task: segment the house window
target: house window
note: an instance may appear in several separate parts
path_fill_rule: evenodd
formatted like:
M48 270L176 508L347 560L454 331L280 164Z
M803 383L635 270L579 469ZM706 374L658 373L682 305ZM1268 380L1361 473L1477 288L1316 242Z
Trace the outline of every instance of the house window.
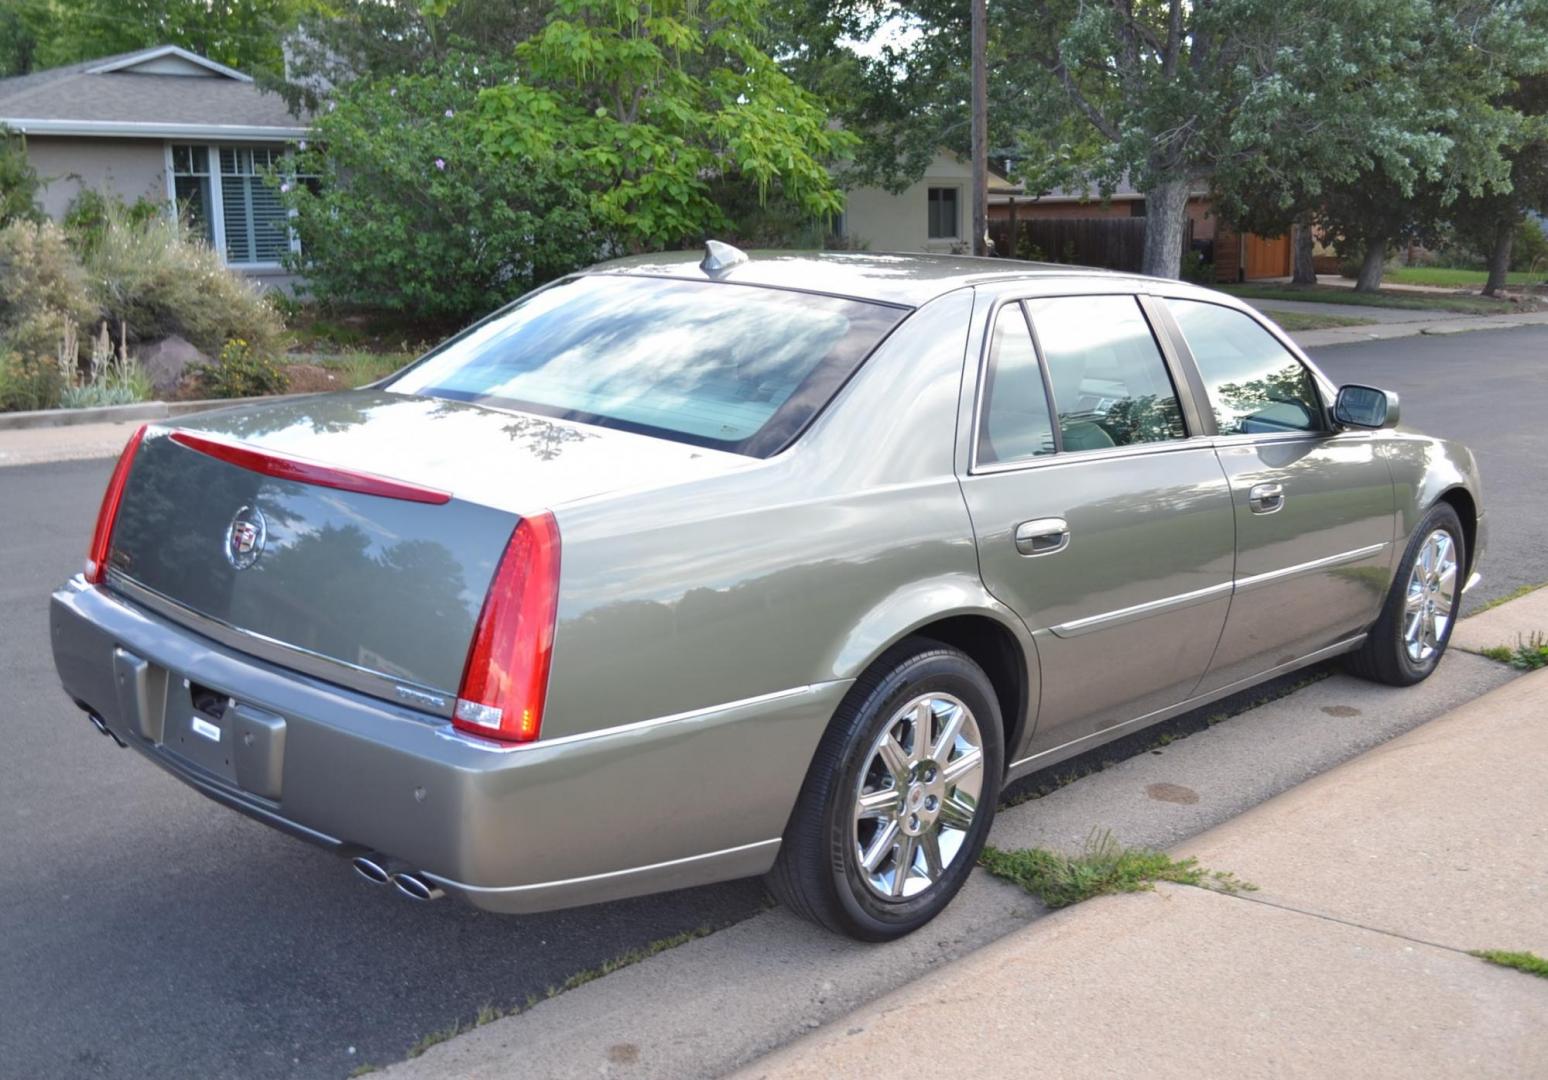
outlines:
M288 214L278 190L269 181L269 173L286 165L283 149L276 147L218 146L191 145L170 147L173 196L181 216L233 265L276 264L295 247Z
M276 189L264 177L281 159L281 153L270 148L221 147L219 151L222 200L221 211L225 235L227 263L276 263L291 249L291 236L287 212Z
M211 246L215 244L210 213L211 196L208 149L202 146L174 146L172 150L173 194L180 219L187 221L196 234L201 235Z
M959 222L959 187L929 187L928 192L928 228L927 235L929 239L956 239L960 237Z

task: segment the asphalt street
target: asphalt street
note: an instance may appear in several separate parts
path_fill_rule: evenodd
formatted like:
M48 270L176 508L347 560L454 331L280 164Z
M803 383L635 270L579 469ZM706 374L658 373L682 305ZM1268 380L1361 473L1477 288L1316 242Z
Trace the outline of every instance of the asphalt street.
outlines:
M1548 582L1548 369L1548 327L1524 327L1518 329L1413 337L1311 350L1313 357L1334 382L1360 382L1399 392L1403 423L1436 436L1459 439L1472 447L1479 461L1489 525L1489 541L1482 581L1465 599L1464 614L1521 586Z
M530 918L491 917L449 900L421 906L359 881L343 862L219 807L94 732L59 690L47 649L48 592L77 570L111 461L95 461L0 469L0 723L6 736L0 779L0 1077L342 1077L359 1063L396 1061L423 1035L470 1022L484 1005L507 1007L623 952L684 930L739 921L761 909L764 891L752 881ZM1400 391L1406 420L1433 433L1465 439L1481 457L1492 524L1491 551L1476 602L1548 579L1548 510L1540 496L1548 451L1548 328L1346 345L1318 352L1318 362L1337 380L1370 382Z

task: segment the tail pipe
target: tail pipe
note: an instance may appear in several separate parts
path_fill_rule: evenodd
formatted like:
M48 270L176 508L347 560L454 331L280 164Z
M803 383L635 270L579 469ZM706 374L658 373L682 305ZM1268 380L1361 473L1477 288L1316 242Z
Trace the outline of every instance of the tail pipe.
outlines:
M351 861L353 868L360 876L374 884L383 885L391 884L403 895L417 901L428 901L440 898L444 893L441 888L399 860L374 852L368 852L354 857Z
M110 728L102 717L97 712L87 712L88 719L98 733L111 738L119 748L124 748L128 745Z

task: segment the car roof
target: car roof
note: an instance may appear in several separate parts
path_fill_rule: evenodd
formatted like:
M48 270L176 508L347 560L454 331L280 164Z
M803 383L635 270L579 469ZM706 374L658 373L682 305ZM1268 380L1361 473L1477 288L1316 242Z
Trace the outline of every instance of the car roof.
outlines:
M671 277L677 279L726 282L805 291L915 307L943 294L967 286L1031 279L1052 280L1084 279L1109 284L1119 281L1132 282L1136 291L1143 291L1147 278L1105 270L998 258L902 253L763 250L749 252L747 260L714 272L702 269L703 251L663 252L624 258L596 265L585 272Z

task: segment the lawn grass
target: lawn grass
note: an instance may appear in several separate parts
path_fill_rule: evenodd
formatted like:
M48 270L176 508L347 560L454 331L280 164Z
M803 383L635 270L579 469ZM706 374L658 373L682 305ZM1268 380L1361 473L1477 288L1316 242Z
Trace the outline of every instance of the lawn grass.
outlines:
M1497 965L1507 967L1548 980L1548 960L1529 952L1515 952L1499 950L1474 950L1471 955Z
M1487 271L1440 267L1395 267L1387 270L1383 278L1386 283L1402 285L1416 285L1449 288L1482 288L1488 277ZM1506 283L1511 286L1526 286L1542 283L1547 275L1540 269L1536 272L1526 271L1509 272Z
M1123 848L1109 832L1093 833L1081 855L1071 856L1038 848L1008 851L986 846L979 862L989 872L1021 886L1051 908L1063 908L1099 895L1152 890L1157 880L1209 888L1227 892L1250 891L1256 887L1227 873L1202 869L1193 858L1175 859L1159 851Z
M1264 309L1262 313L1268 316L1283 329L1292 333L1302 331L1362 325L1368 325L1369 320L1364 318L1270 309Z
M1319 285L1309 286L1238 284L1217 286L1222 291L1241 298L1268 300L1288 300L1332 304L1367 306L1411 310L1446 311L1481 315L1500 314L1536 309L1523 304L1475 296L1389 292L1357 293L1351 288Z

